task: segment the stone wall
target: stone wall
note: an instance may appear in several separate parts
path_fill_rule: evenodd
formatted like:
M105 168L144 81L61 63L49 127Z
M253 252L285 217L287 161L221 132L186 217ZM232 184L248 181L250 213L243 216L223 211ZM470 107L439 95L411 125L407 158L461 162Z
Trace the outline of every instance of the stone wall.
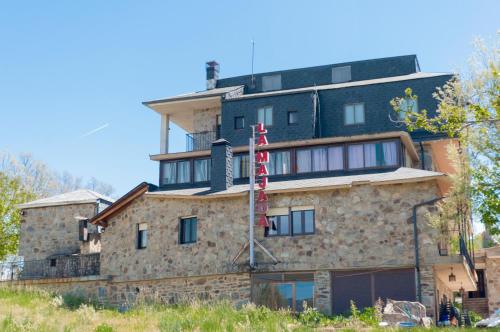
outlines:
M25 209L21 225L19 253L26 260L33 260L44 259L51 255L68 254L76 253L80 251L79 231L79 224L76 216L89 218L95 215L97 205L93 204L79 204L55 206Z
M488 257L489 253L487 253L486 264L487 293L488 301L488 306L490 314L494 313L496 310L500 309L500 256Z
M214 131L216 127L216 116L221 113L220 108L211 108L209 109L195 110L194 113L193 123L194 127L194 133L209 131Z
M356 186L351 189L280 194L269 195L272 208L311 205L315 208L316 231L314 235L265 238L263 228L256 228L256 238L279 260L278 264L267 264L271 260L256 246L256 259L259 271L281 271L385 267L414 266L413 224L411 218L413 205L437 197L437 189L433 182L375 186ZM233 265L232 261L246 242L248 216L247 197L225 197L221 199L172 199L143 196L111 218L107 229L102 235L101 274L118 276L124 280L130 280L216 274L241 271L246 266L247 252ZM424 216L426 210L425 206L419 210L419 234L422 264L438 255L434 231L428 226ZM197 243L179 245L179 222L181 217L198 216ZM148 248L136 249L136 229L138 223L148 223Z

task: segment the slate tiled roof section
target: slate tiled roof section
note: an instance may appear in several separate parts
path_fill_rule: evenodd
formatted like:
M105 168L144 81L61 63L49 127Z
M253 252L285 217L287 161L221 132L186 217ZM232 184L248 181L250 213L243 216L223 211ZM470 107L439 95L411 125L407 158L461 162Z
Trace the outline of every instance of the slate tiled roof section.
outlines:
M427 78L441 76L449 76L449 73L420 72L399 76L387 77L367 80L363 80L341 83L314 86L284 90L279 90L268 92L262 92L232 97L231 99L240 99L261 97L278 95L283 94L287 94L300 93L317 90L327 90L338 89L368 85L389 83L394 82L404 81Z
M371 185L380 185L411 182L419 182L432 180L446 176L445 174L437 172L403 167L391 172L358 175L330 177L281 181L274 182L270 181L265 192L271 193L308 191L313 190L321 190L339 188L349 188L356 185L366 184ZM232 196L244 195L248 190L248 185L235 185L224 191L211 192L209 188L193 188L176 190L148 192L146 195L152 197L177 197L181 198L196 197L202 198Z
M169 102L185 100L213 97L222 96L227 94L231 95L238 94L239 91L243 92L243 86L230 86L232 87L217 88L209 90L205 90L201 91L188 93L170 97L163 99L148 101L142 103L145 105L150 105Z
M21 209L65 205L76 204L95 203L99 200L104 200L113 203L114 199L93 191L86 189L78 190L49 197L18 205L17 207Z

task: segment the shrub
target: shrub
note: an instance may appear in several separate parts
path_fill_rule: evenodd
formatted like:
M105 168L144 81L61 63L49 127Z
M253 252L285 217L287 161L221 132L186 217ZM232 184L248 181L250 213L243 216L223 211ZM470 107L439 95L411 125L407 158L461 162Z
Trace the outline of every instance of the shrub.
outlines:
M64 306L71 310L75 310L79 308L82 304L86 304L87 302L85 298L80 294L74 293L65 293L62 297Z
M96 327L95 332L112 332L114 331L113 328L105 323L102 323Z
M317 309L311 307L307 307L306 303L303 312L299 313L298 318L299 322L307 326L318 326L324 317Z

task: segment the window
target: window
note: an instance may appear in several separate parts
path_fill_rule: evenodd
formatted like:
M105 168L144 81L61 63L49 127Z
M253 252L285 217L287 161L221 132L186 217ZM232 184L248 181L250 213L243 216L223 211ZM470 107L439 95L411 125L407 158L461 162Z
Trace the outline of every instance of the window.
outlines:
M262 90L265 91L280 90L281 88L281 77L282 76L279 74L274 75L262 76Z
M324 171L343 170L343 146L334 146L332 147L322 147L298 150L296 155L297 163L297 173L319 172Z
M245 178L249 177L249 156L245 154L246 155L237 155L233 156L233 178L236 179L241 178Z
M344 66L340 67L336 67L332 68L332 83L338 83L347 82L351 80L351 66Z
M298 111L289 111L288 114L288 125L298 124Z
M57 259L53 258L51 259L50 260L50 267L56 267L57 265Z
M270 175L279 175L290 174L290 151L278 151L276 152L270 152L268 168Z
M190 161L186 160L184 161L180 161L168 162L162 163L163 170L162 171L162 184L164 185L180 183L186 183L191 182Z
M400 109L399 116L400 120L406 119L405 118L407 113L412 112L418 112L418 106L417 99L407 98L405 98L400 101L400 106L399 104Z
M205 182L210 180L211 166L211 159L196 159L198 160L194 160L194 181L197 182Z
M398 162L397 142L393 141L389 141L387 142L383 142L359 144L352 144L348 146L348 165L349 169L354 169L389 166L396 166Z
M148 232L148 228L146 223L142 223L137 225L137 249L143 249L147 247L147 243L148 237L147 239Z
M243 129L245 126L245 118L242 116L238 116L234 118L234 128L237 129Z
M313 307L314 291L314 275L311 273L297 273L291 274L273 273L267 274L254 274L252 277L252 301L258 305L266 306L275 310L282 308L289 309L295 312L300 312L304 310L304 301L309 308Z
M309 209L303 210L300 208L292 208L292 235L298 235L313 234L315 230L314 213L314 209Z
M279 236L290 235L289 224L289 215L282 215L280 216L270 216L268 217L269 227L266 227L265 232L265 236Z
M195 243L197 240L197 218L195 217L190 217L188 218L182 218L180 221L180 233L179 235L180 243L183 244Z
M268 107L259 108L258 111L258 121L259 123L263 123L266 126L272 126L273 122L273 108L270 106L266 106Z
M82 219L80 220L79 221L79 241L88 241L88 219Z
M362 124L365 122L364 109L364 104L362 103L355 103L353 104L349 104L345 105L344 110L344 125Z

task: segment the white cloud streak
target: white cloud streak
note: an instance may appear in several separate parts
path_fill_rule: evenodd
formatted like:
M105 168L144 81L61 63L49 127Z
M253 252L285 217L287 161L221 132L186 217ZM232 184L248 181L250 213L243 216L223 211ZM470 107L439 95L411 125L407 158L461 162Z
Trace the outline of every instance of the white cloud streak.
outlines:
M103 125L88 132L82 135L80 138L83 138L89 136L102 130L108 127L109 125L109 123L107 123Z

